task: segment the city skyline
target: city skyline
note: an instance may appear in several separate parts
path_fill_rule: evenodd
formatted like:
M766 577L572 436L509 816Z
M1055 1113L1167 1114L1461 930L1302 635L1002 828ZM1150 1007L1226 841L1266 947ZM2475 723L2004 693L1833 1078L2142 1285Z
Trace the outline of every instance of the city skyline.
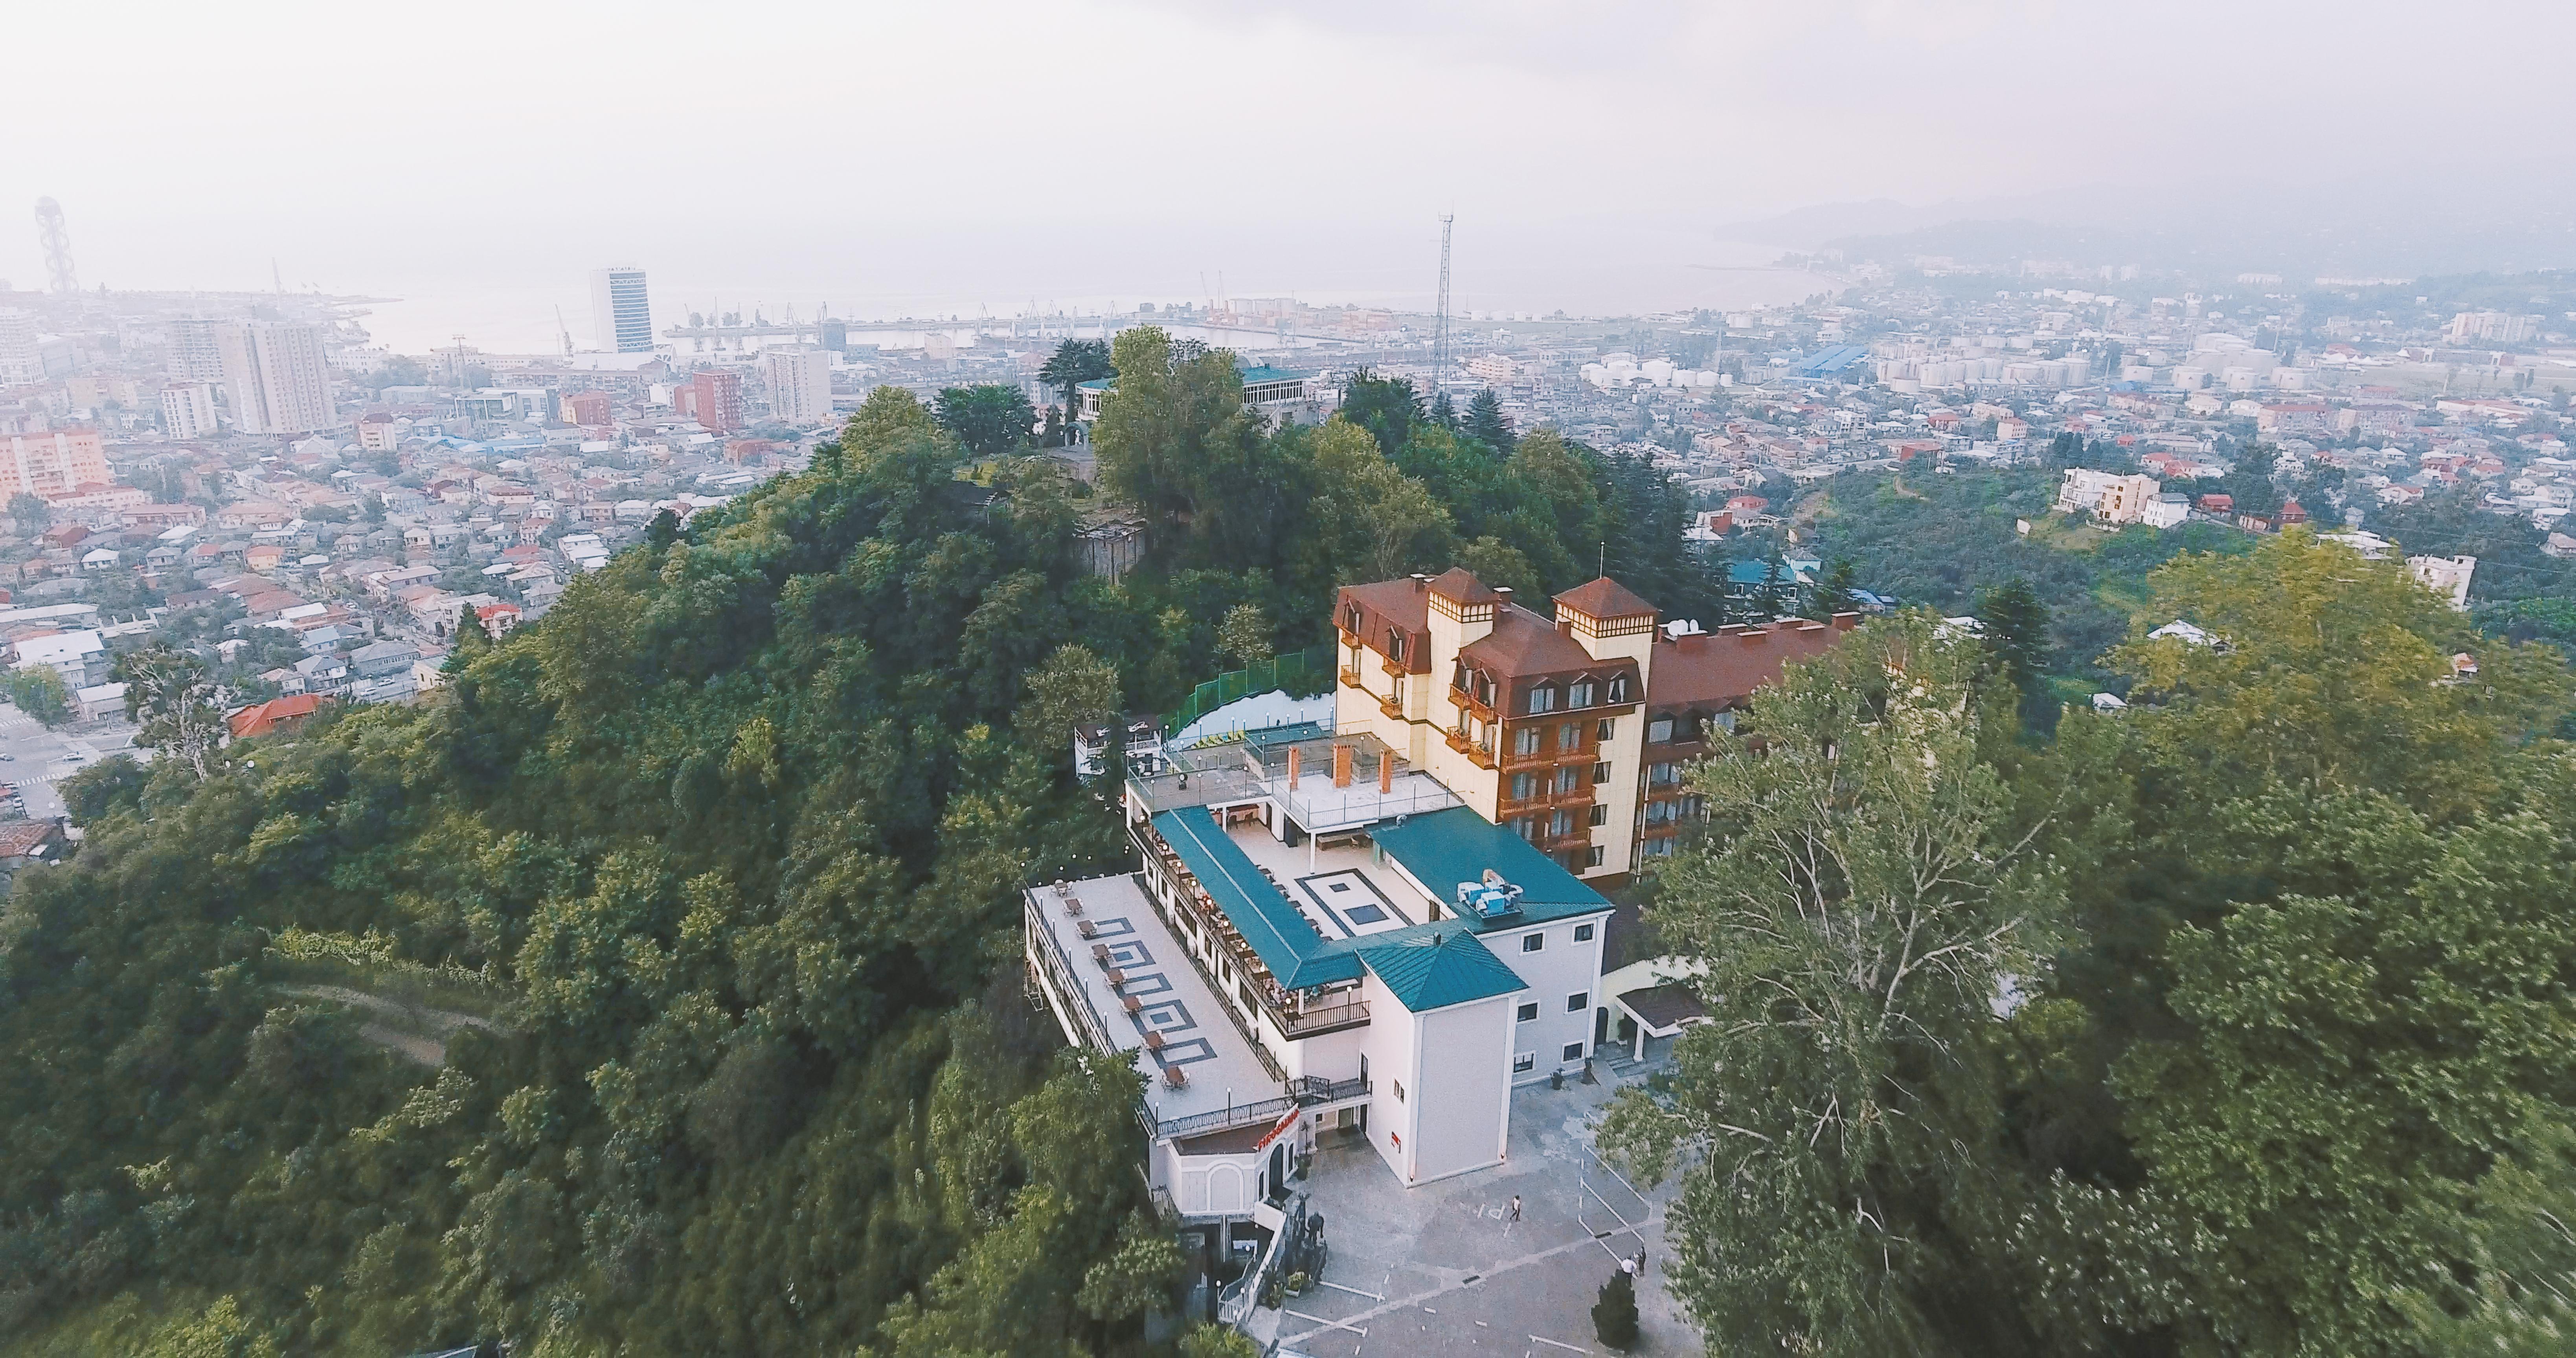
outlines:
M884 298L886 310L1021 310L1032 300L1203 297L1217 288L1398 302L1428 290L1440 212L1459 216L1458 292L1511 308L1612 314L1701 273L1767 262L1760 251L1719 249L1720 229L1814 205L1890 199L1918 208L2044 199L2193 225L2245 192L2330 196L2359 226L2425 212L2418 186L2484 184L2464 214L2505 194L2564 208L2566 178L2515 130L2565 125L2572 95L2537 65L2570 21L2535 5L2488 10L2530 40L2499 45L2488 27L2410 33L2404 6L2345 7L2332 27L2202 5L2165 9L2149 24L2122 12L1983 4L1831 6L1794 17L1652 2L1604 7L1575 24L1541 5L1467 18L1456 5L1191 8L1107 2L1015 11L1007 24L958 15L816 10L805 21L816 66L782 71L765 29L696 28L678 45L648 9L615 26L550 12L492 14L526 41L457 49L475 7L433 27L374 19L318 31L281 8L222 22L177 9L118 41L132 62L119 102L20 142L0 175L0 203L60 202L84 287L320 290L442 301L452 320L421 320L422 335L490 323L550 334L552 306L579 307L579 279L606 258L644 261L663 300ZM220 138L258 128L281 155L357 169L251 197L213 163L146 178L117 172L122 154L183 124ZM1306 148L1238 174L1086 174L1076 151L1033 139L1070 118L1075 140L1147 140L1171 167L1229 163L1255 143ZM428 194L449 164L532 126L586 147L581 158L500 157L469 190ZM762 200L748 224L728 192L664 191L664 166L713 155ZM2498 135L2461 142L2421 116L2420 101L2473 84ZM188 73L283 55L302 76L198 100ZM571 100L567 50L625 71L642 102ZM90 46L100 20L71 10L15 20L31 50ZM47 276L33 221L0 231L0 278L34 288ZM1288 98L1222 76L1253 60L1317 74ZM31 71L35 97L78 100L76 63ZM736 138L727 119L749 103L780 136ZM847 52L867 80L838 80L830 54Z

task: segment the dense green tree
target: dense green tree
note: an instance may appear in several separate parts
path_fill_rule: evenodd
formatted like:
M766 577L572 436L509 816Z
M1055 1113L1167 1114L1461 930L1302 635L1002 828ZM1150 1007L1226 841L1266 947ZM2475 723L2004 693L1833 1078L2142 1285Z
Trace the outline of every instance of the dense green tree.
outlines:
M1623 1092L1604 1137L1654 1175L1681 1170L1666 1277L1720 1347L1824 1354L1922 1352L1955 1321L1944 1283L1967 1271L1950 1238L1993 1194L1999 1067L1986 1037L1996 999L2036 972L2062 921L2063 891L2004 775L1979 759L1981 647L1912 613L1872 624L1756 697L1744 729L1759 735L1758 751L1731 747L1690 775L1719 833L1670 862L1651 921L1669 947L1710 967L1698 988L1715 1021L1682 1036L1667 1090Z
M1026 393L1016 386L1005 384L981 384L943 389L932 404L936 421L978 459L997 458L1030 445L1038 416Z
M144 789L149 785L149 773L131 755L117 754L100 760L55 784L73 823L87 825L118 809L139 810Z
M1835 615L1856 611L1859 606L1856 592L1859 587L1857 573L1849 558L1837 558L1828 564L1811 589L1808 616L1819 621L1830 621Z
M1502 455L1509 456L1516 442L1512 428L1503 413L1499 399L1490 387L1471 398L1462 431L1467 437Z
M1428 419L1411 379L1382 377L1366 367L1354 371L1346 381L1338 413L1348 422L1370 433L1385 456L1394 457L1412 440L1414 430Z
M1600 1289L1591 1314L1597 1340L1608 1348L1624 1352L1635 1345L1639 1336L1639 1319L1633 1275L1623 1270L1613 1273Z
M204 663L191 653L156 644L125 653L111 667L112 678L125 685L126 717L140 726L134 743L187 766L199 780L209 776L209 758L227 733L217 687L209 681Z
M1218 629L1219 652L1237 665L1248 666L1262 663L1272 658L1274 627L1268 615L1257 603L1246 601L1228 609Z
M29 491L21 491L10 497L6 511L22 533L42 530L49 523L50 507L43 498Z
M1061 393L1062 420L1069 424L1080 412L1079 388L1080 383L1111 378L1116 375L1107 341L1067 338L1040 365L1038 372L1041 382Z
M1365 430L1337 417L1315 434L1312 451L1315 494L1312 511L1316 529L1310 543L1313 572L1338 584L1385 579L1445 563L1454 546L1450 517L1421 482L1407 476L1381 454Z
M2018 691L2024 722L2048 725L2046 677L2050 658L2050 609L2028 582L2017 578L1979 594L1975 615L1993 668Z
M59 672L49 665L38 664L10 669L0 680L0 688L22 712L49 727L61 724L71 717L71 693Z

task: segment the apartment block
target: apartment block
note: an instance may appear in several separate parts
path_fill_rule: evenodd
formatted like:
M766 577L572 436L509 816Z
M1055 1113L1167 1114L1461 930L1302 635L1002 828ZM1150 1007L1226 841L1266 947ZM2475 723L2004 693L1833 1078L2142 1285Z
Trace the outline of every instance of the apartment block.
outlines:
M111 479L100 434L96 430L83 428L6 436L5 457L0 457L0 503L20 493L32 493L51 501L69 499L86 486L105 487Z

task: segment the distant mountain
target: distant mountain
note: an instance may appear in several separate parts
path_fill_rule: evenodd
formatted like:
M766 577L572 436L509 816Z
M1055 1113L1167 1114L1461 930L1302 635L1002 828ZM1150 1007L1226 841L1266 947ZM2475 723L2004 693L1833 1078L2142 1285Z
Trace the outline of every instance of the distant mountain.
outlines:
M2316 181L2273 177L2206 180L2151 188L2100 184L2019 197L1909 205L1890 199L1822 204L1712 228L1713 238L1897 264L1917 256L1946 256L1966 265L2012 270L2025 260L2064 260L2083 265L2126 265L2224 281L2241 272L2279 273L2286 278L2425 275L2576 268L2576 161L2505 165L2410 165Z

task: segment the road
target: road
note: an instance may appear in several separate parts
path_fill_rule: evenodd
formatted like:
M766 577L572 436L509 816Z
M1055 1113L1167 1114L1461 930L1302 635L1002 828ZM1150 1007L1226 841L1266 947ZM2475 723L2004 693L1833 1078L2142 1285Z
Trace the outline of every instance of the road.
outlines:
M146 754L133 749L134 726L119 720L79 724L51 731L9 703L0 700L0 781L18 785L29 819L43 819L64 815L64 805L53 784L103 758L122 753Z

